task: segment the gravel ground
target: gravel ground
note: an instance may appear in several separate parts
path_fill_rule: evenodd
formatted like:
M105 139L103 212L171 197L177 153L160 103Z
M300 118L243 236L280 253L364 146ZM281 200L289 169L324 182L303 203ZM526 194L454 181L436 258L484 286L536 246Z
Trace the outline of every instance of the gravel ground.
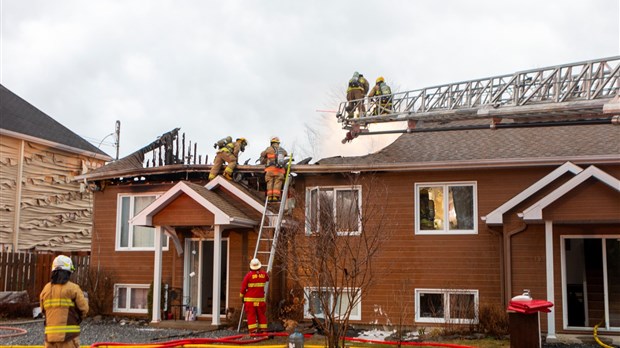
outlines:
M90 345L94 343L101 342L142 343L153 343L184 339L187 338L217 338L238 335L236 331L223 330L211 331L196 331L176 329L164 329L149 327L146 322L132 321L123 321L115 322L110 320L98 321L87 318L81 325L81 332L80 337L81 345ZM36 321L18 322L0 322L0 346L7 345L43 345L44 325L43 320ZM7 327L23 329L27 330L27 334L10 337L1 337L4 335L9 335L17 332L10 330L6 330Z
M145 321L131 321L95 320L88 318L81 324L82 332L80 336L82 346L100 342L139 343L153 343L192 338L220 338L239 334L235 330L197 331L174 329L163 329L150 327ZM42 320L35 321L7 322L0 322L0 346L21 345L43 345L44 325ZM551 344L543 343L543 348L601 348L597 343L579 344ZM26 334L10 337L3 337L17 332L5 328L17 328L27 330ZM279 338L269 343L286 343L286 338Z

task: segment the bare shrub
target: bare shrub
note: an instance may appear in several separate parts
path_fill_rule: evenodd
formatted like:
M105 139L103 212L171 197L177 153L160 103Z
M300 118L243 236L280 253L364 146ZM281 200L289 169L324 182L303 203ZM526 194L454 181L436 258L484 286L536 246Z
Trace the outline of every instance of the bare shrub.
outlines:
M102 268L99 269L91 267L86 275L82 280L83 284L80 284L82 290L88 294L89 302L89 315L102 315L111 311L114 298L114 275L113 273Z
M499 338L508 334L509 330L508 315L503 307L499 305L484 305L479 310L479 321L477 331L486 335Z

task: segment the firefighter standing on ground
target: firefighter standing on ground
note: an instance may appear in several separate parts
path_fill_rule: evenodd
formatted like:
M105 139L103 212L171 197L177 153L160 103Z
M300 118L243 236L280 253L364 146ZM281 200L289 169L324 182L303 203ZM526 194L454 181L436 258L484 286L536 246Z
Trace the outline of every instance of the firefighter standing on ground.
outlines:
M89 304L80 287L69 280L74 268L71 259L64 255L60 255L53 260L52 269L51 282L46 284L40 295L40 304L42 311L45 315L45 347L58 348L80 348L80 343L79 337L80 333L80 325L82 318L86 316L89 310Z
M214 147L218 147L219 149L214 160L208 179L211 180L215 178L219 173L224 162L228 164L222 175L228 180L232 180L232 177L235 167L236 169L239 152L243 152L248 144L246 138L237 138L233 144L231 136L223 139L214 144Z
M365 116L365 106L363 100L369 88L369 84L367 80L358 72L354 72L353 76L349 81L347 91L347 100L349 102L346 108L349 118L353 117L355 109L357 108L359 112L359 116ZM359 100L356 102L350 102L354 100Z
M283 184L286 171L285 166L285 158L287 154L286 150L280 146L280 141L278 137L272 137L270 143L272 144L262 152L260 156L260 163L265 165L265 180L267 184L266 192L268 201L280 201L281 197L281 191Z
M244 277L241 287L240 296L244 305L244 309L247 319L249 333L254 333L268 330L268 326L266 312L265 286L269 279L268 273L260 269L262 266L261 262L256 258L251 260L250 265L250 270Z
M375 85L368 95L371 104L375 103L375 107L373 111L373 115L385 114L389 114L392 109L392 103L391 88L385 83L385 79L381 76L376 79L376 83Z

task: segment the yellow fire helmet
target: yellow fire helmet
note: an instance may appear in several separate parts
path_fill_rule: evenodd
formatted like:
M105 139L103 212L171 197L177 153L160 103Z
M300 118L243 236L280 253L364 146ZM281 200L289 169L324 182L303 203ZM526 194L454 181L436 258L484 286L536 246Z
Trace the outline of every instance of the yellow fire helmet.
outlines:
M280 141L279 137L272 137L270 142L273 143L280 143Z
M376 83L385 82L385 81L384 77L381 76L376 79Z

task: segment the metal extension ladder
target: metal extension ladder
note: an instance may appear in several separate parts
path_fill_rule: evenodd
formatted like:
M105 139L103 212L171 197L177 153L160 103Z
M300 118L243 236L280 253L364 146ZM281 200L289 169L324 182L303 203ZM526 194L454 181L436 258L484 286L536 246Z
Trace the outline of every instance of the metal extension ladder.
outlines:
M259 231L253 257L259 259L263 265L267 264L266 272L270 273L273 265L283 218L286 207L286 203L288 194L288 190L290 182L290 171L293 155L291 152L286 170L284 186L280 202L270 202L266 197ZM241 310L237 332L239 333L243 319L245 303L243 302ZM265 293L267 296L269 283L265 284ZM274 212L277 207L278 213Z

